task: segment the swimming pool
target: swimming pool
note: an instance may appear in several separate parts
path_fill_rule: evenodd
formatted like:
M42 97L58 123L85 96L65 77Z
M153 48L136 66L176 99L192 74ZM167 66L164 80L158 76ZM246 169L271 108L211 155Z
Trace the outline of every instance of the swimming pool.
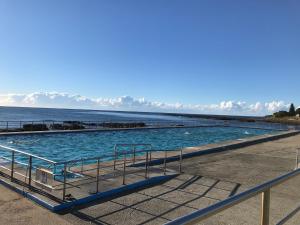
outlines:
M87 132L75 133L40 134L11 136L4 136L0 137L0 144L33 154L58 162L77 159L99 156L103 154L108 154L113 153L114 145L116 144L125 143L129 144L140 143L152 144L154 150L172 150L184 147L198 146L225 141L265 134L275 132L270 130L243 128L227 127L199 127L195 128L179 128L157 129L142 129L134 130L112 131Z

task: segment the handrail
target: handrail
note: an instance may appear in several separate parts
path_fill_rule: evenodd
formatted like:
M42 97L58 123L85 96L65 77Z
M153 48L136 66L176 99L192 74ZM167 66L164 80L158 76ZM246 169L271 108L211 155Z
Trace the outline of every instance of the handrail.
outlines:
M128 143L129 144L126 143L124 144L116 144L116 146L152 146L152 144L137 143L132 144Z
M113 171L116 170L116 165L123 165L123 172L122 176L124 186L126 183L126 168L131 165L126 164L132 161L135 165L135 154L146 153L142 156L144 157L145 165L143 166L145 169L145 175L138 175L144 177L145 179L149 179L149 168L152 157L151 152L165 152L164 166L163 169L164 175L166 175L166 156L167 158L166 150L153 150L151 144L118 144L121 146L150 146L150 149L142 149L134 151L133 152L124 150L119 152L117 159L113 153L109 154L105 154L98 156L87 158L76 159L67 161L57 162L32 154L6 146L0 145L0 151L6 151L11 153L11 158L4 156L0 155L0 159L2 158L6 160L12 162L7 165L0 165L0 167L10 172L10 178L12 182L19 179L16 175L20 176L25 178L25 182L31 189L36 184L55 190L51 183L51 179L62 182L63 187L62 190L62 200L64 201L66 198L66 189L69 189L67 180L68 178L67 174L72 173L77 174L70 170L77 162L81 162L81 172L83 176L83 171L88 171L83 169L84 163L87 164L89 163L83 161L97 161L96 168L89 169L89 171L96 170L96 192L99 192L100 171L103 167L100 168L100 162L108 158L107 161L112 161L110 160L114 158L114 163L109 167L113 167ZM39 180L42 175L47 177L48 172L38 176L40 177L36 179L33 178L33 168L39 168L33 165L33 160L34 158L38 159L42 161L50 163L54 167L54 171L50 172L53 177L49 177L50 185ZM17 171L16 170L14 164L20 164L26 166L26 175ZM19 162L16 157L15 152L23 155L28 156L28 162ZM179 162L180 163L179 168L181 174L182 154L182 149L177 150L168 150L171 151L180 151ZM62 175L63 179L62 181L55 179L57 175ZM56 173L56 169L62 169L60 174ZM119 155L122 159L123 163L119 164ZM59 167L63 165L63 169ZM29 174L27 176L27 170Z
M24 155L31 156L34 158L36 158L47 162L53 164L57 165L61 164L70 163L74 163L83 161L87 161L100 159L112 157L115 155L113 154L105 154L93 157L87 158L76 159L72 160L60 161L56 162L52 160L35 155L30 153L19 150L9 147L1 145L0 144L0 148L9 151L13 151ZM161 152L168 151L172 152L176 151L180 151L180 149L164 150L156 150L153 149L149 150L137 150L136 153L155 152ZM120 145L125 145L123 146L130 145L147 145L151 146L151 144L117 144ZM119 155L131 154L129 153L131 152L121 151L123 152L119 152Z
M90 161L94 160L107 158L114 157L114 154L102 154L104 155L94 156L96 157L84 158L71 160L55 162L55 165L63 164L68 163L74 163L84 161ZM181 151L181 149L163 150L157 150L153 149L151 150L137 150L136 153L156 152L166 152L164 151L172 152ZM120 155L118 156L124 155L133 154L133 153L126 151L121 151L117 153Z
M234 206L244 201L261 193L268 191L272 188L300 174L300 168L293 171L278 177L255 187L226 199L208 207L194 212L188 215L179 218L169 222L164 225L172 225L191 224L195 224L222 211L226 209ZM263 225L269 223L262 223Z
M1 145L0 144L0 148L8 151L13 152L11 151L15 152L25 155L30 156L34 158L36 158L47 162L52 164L56 164L56 162L42 157L32 154L19 150L9 147Z

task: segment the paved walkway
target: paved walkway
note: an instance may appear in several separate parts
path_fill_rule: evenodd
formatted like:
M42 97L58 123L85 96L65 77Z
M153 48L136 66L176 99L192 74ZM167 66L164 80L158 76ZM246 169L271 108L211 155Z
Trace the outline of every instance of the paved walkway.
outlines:
M176 178L160 185L133 193L102 203L95 203L72 211L61 216L50 213L23 198L24 203L20 208L33 207L43 211L43 216L51 217L55 220L61 220L66 223L79 224L162 224L181 216L212 204L261 183L293 170L295 166L295 149L300 146L300 135L292 137L250 146L232 151L191 158L184 160L183 169L184 173ZM235 225L245 224L254 225L260 223L260 195L225 211L201 223L207 225ZM300 205L300 176L273 189L271 193L271 224L275 224L288 213ZM17 224L47 224L42 217L35 217L31 215L26 222L14 223ZM285 224L300 225L300 212ZM14 209L13 201L8 200L5 209L7 218L17 213L10 214L6 208ZM0 224L6 221L1 213ZM176 168L177 163L167 165ZM0 194L0 202L5 197Z
M26 225L30 224L43 225L68 225L72 224L59 215L54 214L34 203L20 195L12 191L1 185L0 186L0 225Z

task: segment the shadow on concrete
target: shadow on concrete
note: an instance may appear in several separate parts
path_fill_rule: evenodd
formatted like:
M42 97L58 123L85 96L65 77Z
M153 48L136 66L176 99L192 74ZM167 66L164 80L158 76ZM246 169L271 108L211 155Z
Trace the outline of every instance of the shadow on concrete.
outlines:
M171 180L161 184L149 188L143 189L121 196L116 196L116 198L107 200L106 202L99 202L75 209L69 212L81 220L88 223L99 224L162 224L184 215L191 213L196 210L203 208L229 197L235 194L239 189L242 184L225 181L212 178L183 174Z
M299 205L296 209L289 213L289 214L276 224L277 225L282 225L287 223L288 221L289 220L300 211L300 207Z

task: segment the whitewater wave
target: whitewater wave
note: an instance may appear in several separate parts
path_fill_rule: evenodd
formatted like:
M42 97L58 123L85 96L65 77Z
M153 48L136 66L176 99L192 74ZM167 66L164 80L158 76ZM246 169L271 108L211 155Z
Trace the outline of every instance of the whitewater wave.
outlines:
M10 144L20 145L21 144L31 145L36 143L40 140L38 138L37 140L25 141L21 141L15 140L7 142Z

